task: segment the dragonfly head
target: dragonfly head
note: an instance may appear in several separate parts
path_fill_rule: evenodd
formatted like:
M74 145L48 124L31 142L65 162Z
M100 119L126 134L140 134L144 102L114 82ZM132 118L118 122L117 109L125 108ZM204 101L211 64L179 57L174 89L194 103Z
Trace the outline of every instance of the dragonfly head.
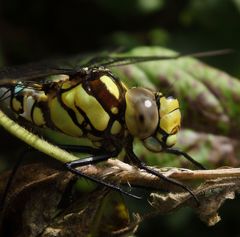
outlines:
M169 148L176 144L177 138L177 134L180 128L181 119L181 115L178 100L172 97L164 97L161 93L157 92L157 93L151 91L144 88L132 88L126 92L126 106L125 119L127 127L129 131L133 136L137 137L142 140L146 148L152 151L157 152L161 151L165 148Z

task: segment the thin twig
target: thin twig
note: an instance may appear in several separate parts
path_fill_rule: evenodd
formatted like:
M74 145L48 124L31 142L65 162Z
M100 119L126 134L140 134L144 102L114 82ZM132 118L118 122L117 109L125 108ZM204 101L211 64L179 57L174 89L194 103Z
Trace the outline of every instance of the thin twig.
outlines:
M98 167L89 165L90 166L79 168L84 172L89 175L93 175L99 177L101 177L114 182L125 183L129 183L132 185L138 185L157 188L163 186L159 180L159 178L133 166L116 159L109 159L105 164L105 166ZM159 172L169 177L173 178L177 180L186 181L194 181L199 180L203 181L212 179L225 178L236 177L240 177L240 168L229 168L223 167L225 168L221 168L212 170L193 170L178 168L156 168Z

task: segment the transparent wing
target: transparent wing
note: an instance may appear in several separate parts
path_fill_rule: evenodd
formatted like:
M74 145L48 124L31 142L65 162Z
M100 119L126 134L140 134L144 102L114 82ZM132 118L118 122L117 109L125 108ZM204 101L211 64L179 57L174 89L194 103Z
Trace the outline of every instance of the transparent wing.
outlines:
M192 54L178 54L171 56L114 56L107 56L105 52L105 54L100 54L96 56L92 56L80 55L66 59L62 59L45 61L38 63L34 63L21 66L13 67L8 67L0 70L0 80L10 80L27 81L38 80L46 76L64 74L71 75L80 71L84 67L92 68L95 67L114 67L144 62L166 60L177 59L181 57L191 56L201 58L199 57L214 56L228 53L232 50L226 49L222 50L196 53Z
M38 79L52 75L65 74L69 74L73 73L74 70L70 68L62 68L59 66L55 64L38 63L36 64L29 64L21 66L13 67L8 67L1 70L0 71L0 80L8 80L27 81L38 80Z

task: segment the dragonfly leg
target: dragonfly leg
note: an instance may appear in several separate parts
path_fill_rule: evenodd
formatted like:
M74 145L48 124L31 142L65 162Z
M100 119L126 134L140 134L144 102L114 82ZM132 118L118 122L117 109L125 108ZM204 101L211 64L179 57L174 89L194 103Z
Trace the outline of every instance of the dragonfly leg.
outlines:
M202 170L206 170L206 168L201 164L195 160L189 155L186 153L175 148L167 148L169 149L165 149L164 152L171 154L177 155L178 156L182 156L186 159L192 163L198 168Z
M138 158L132 150L128 150L128 152L127 153L132 162L138 166L139 168L144 170L151 174L152 174L158 177L163 180L173 184L180 187L186 191L193 197L197 204L198 206L200 203L198 199L194 193L193 194L192 190L182 183L176 180L165 176L154 169L150 167L149 167L143 162Z
M125 191L119 187L114 185L114 184L109 183L92 176L87 175L83 172L75 168L91 164L95 164L106 160L112 157L116 156L116 154L112 153L113 154L109 153L111 154L107 154L92 156L88 157L77 160L71 162L65 163L67 169L73 173L77 175L88 179L94 182L102 185L129 196L137 199L141 199L141 197L139 197L130 193Z

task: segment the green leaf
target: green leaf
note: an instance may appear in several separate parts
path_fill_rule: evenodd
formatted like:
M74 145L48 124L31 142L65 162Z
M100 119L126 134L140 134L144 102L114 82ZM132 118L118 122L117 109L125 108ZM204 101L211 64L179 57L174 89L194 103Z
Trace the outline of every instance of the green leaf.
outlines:
M114 68L115 73L129 86L141 86L160 91L167 95L174 95L180 102L180 106L183 117L182 119L183 127L193 130L196 133L200 132L213 137L216 134L232 138L239 138L240 130L240 108L239 104L240 100L240 81L237 79L218 69L209 66L191 57L182 57L177 59L146 62ZM161 47L138 47L123 55L132 56L173 56L178 53ZM211 160L211 154L203 151L207 149L203 147L198 147L198 152L196 151L192 154L201 154L202 158L199 160ZM160 155L162 160L169 160L168 155ZM184 136L184 139L191 140L191 136ZM175 166L178 162L173 161L172 166ZM236 154L233 150L234 159L236 160ZM222 152L224 155L224 146L222 146ZM145 158L147 152L143 151ZM150 165L152 163L151 158L149 158ZM213 166L211 161L208 166ZM223 159L219 155L219 160ZM216 165L221 163L215 162ZM181 133L179 137L181 140Z

